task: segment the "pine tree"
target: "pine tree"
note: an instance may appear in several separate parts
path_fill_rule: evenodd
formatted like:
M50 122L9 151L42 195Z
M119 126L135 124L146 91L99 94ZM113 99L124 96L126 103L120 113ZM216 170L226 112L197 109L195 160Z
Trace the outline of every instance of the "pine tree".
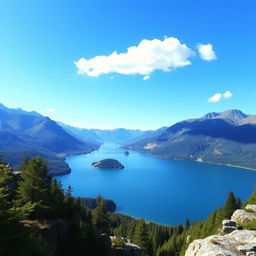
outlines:
M35 203L35 212L34 210L35 217L46 217L47 214L49 214L49 210L51 194L51 185L52 181L50 176L48 174L49 170L46 164L41 157L38 156L28 161L27 160L27 164L23 166L23 169L21 175L20 181L18 183L17 198L16 202L17 206L21 206L29 202Z
M234 192L229 192L226 202L223 209L223 217L227 219L231 219L230 218L235 210L237 209L237 204L236 199L233 193Z
M236 207L237 209L241 209L242 205L242 201L240 197L239 196L236 200Z
M102 197L98 196L97 199L97 206L93 211L92 213L93 217L93 224L99 229L101 229L105 231L105 232L109 232L110 230L109 219L109 215L106 208L104 199Z
M142 248L142 256L151 256L152 254L152 247L151 243L149 239L149 235L147 226L144 220L142 219L141 219L137 222L134 234L134 239L133 237L134 242Z
M64 210L63 208L64 216L67 218L72 218L74 213L75 206L74 203L74 198L72 196L72 187L70 186L68 186L68 188L66 192L64 197L63 204Z
M184 231L188 230L190 227L190 223L188 218L187 218L184 225Z
M256 204L256 187L255 187L253 192L251 196L249 198L245 203L244 206L246 206L248 204Z
M50 201L52 216L53 217L57 218L58 217L63 216L63 204L64 196L63 191L61 187L61 183L59 181L58 183L56 179L53 179L51 187L51 192Z
M13 177L11 174L11 169L7 167L0 161L0 228L1 232L0 241L0 255L19 255L20 251L25 245L25 237L22 224L20 222L21 219L25 217L32 212L34 205L30 203L28 203L18 208L13 207L10 200L8 200L11 188L9 186Z

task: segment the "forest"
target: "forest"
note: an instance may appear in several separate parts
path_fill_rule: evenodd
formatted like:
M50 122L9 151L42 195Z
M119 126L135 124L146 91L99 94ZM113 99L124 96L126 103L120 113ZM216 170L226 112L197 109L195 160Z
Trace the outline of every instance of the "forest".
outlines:
M81 199L72 197L72 188L63 189L61 183L48 174L49 170L46 163L38 156L32 159L24 158L20 165L18 172L13 170L10 166L2 161L0 163L0 228L1 232L0 241L0 255L86 255L93 256L136 255L131 251L121 250L126 245L121 238L126 238L141 248L140 255L145 256L169 256L184 255L188 245L195 239L206 237L217 232L221 225L222 220L229 219L234 211L243 206L240 198L236 198L232 192L229 193L224 205L209 215L205 221L191 222L187 219L184 224L176 226L164 226L141 219L136 219L126 215L108 212L106 206L106 201L100 195L96 201L97 208L91 209L86 207ZM256 192L254 192L247 202L256 203ZM111 242L110 236L115 237Z

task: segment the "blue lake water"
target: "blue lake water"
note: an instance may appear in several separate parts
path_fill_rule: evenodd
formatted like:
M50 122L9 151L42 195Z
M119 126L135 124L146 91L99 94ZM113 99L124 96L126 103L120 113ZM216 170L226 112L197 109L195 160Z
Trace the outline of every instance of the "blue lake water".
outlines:
M117 203L118 207L117 212L124 213L131 216L138 217L142 217L148 220L163 224L174 225L183 223L187 217L192 221L196 220L203 219L211 212L223 204L229 191L233 191L235 195L241 197L244 201L252 192L256 182L256 171L192 161L168 160L155 157L146 154L130 151L130 155L126 156L123 150L119 149L119 145L112 143L106 143L101 146L99 150L85 155L68 156L66 160L72 170L70 174L57 177L62 183L64 188L67 188L70 184L73 188L73 195L83 197L95 197L100 194L106 198L112 199ZM121 170L104 170L92 168L91 163L106 158L113 158L121 162L126 167Z

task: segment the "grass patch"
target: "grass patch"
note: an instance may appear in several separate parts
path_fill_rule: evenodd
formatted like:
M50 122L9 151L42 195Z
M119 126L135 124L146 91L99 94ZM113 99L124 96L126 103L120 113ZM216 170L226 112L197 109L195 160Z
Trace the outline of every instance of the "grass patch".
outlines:
M243 229L252 230L256 230L256 220L252 221L249 221L245 223L240 224L240 225Z
M125 242L119 238L116 238L112 240L112 246L116 248L123 248L125 246Z
M213 244L219 244L219 243L216 239L212 239L209 241Z

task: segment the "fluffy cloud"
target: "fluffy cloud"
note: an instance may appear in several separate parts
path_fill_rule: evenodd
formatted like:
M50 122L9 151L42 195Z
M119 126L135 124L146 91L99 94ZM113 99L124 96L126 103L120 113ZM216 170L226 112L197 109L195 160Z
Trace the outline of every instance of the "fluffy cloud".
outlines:
M228 99L232 97L232 93L229 91L224 92L226 93L220 94L222 93L217 93L208 99L208 102L214 103L215 102L219 102L222 98L224 99Z
M198 44L197 47L198 47L198 51L200 55L200 57L204 60L209 61L217 59L215 52L214 52L212 44Z
M155 39L151 40L143 40L136 46L129 47L125 53L118 53L115 51L111 54L107 56L99 56L89 59L82 58L75 62L79 74L87 74L85 75L96 77L102 74L116 73L128 75L133 74L140 74L144 76L144 80L149 79L149 75L156 70L161 70L167 72L171 71L179 67L183 67L191 64L189 58L196 54L185 44L181 44L178 39L171 37L167 37L162 40Z
M149 77L151 76L147 75L143 77L143 80L147 80L151 78Z
M216 93L216 94L209 98L208 101L209 102L213 103L216 102L220 101L222 97L222 94L220 93Z
M224 98L227 99L232 97L232 93L230 91L226 91L223 95Z

